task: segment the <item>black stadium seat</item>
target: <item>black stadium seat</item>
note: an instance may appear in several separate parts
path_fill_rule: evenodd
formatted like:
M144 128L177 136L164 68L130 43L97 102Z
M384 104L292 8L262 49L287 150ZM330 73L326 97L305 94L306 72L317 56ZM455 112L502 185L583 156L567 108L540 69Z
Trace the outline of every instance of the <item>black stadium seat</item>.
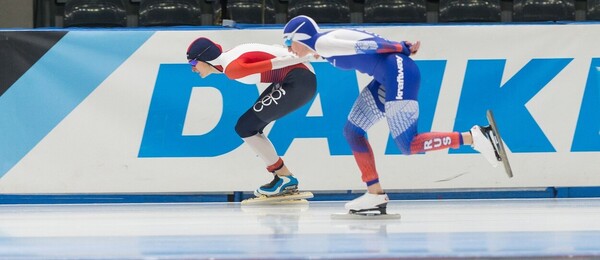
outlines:
M575 20L575 0L514 0L513 13L513 21L519 22L528 21L554 21Z
M344 0L289 0L288 7L288 20L298 15L306 15L314 19L318 23L350 23L350 10L348 1Z
M439 22L501 22L501 11L500 0L440 0L439 5Z
M273 2L272 0L227 0L227 11L230 19L231 19L238 23L263 24L275 24L275 14L276 14Z
M196 0L140 0L139 17L138 16L139 26L165 26L188 25L201 25L201 8L199 2Z
M588 0L587 3L587 9L586 16L586 20L600 20L600 0Z
M422 23L426 22L426 0L365 0L364 5L363 21L366 23L382 23L405 22L413 22Z
M63 23L64 27L123 27L127 26L127 14L123 0L71 0L66 3L64 9Z

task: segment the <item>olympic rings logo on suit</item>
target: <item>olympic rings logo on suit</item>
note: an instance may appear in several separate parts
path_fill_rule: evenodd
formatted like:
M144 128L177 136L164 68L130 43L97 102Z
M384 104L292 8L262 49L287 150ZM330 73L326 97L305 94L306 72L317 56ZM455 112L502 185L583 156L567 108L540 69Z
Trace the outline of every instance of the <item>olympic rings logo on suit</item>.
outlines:
M287 94L286 93L286 92L283 88L278 82L273 88L271 92L267 95L254 104L253 109L253 110L257 112L261 112L264 108L269 106L273 104L277 105L279 103L277 101Z

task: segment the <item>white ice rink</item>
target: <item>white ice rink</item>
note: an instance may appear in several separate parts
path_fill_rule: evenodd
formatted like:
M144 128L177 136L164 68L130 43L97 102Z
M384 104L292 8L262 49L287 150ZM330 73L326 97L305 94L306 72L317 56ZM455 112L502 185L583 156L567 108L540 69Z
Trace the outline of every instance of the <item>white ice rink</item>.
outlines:
M343 202L313 202L304 206L242 206L238 203L117 204L27 205L0 205L0 259L333 259L407 259L512 258L516 259L531 258L542 259L553 258L600 259L600 199L589 199L520 199L498 200L427 200L393 201L388 204L388 212L402 214L401 220L331 220L330 214L343 212Z

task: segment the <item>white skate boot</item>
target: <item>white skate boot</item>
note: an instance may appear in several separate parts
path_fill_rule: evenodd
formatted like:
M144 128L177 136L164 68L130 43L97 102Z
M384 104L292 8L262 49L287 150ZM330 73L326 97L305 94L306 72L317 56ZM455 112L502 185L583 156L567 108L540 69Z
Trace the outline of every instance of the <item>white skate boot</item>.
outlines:
M378 211L382 214L387 214L386 210L389 199L387 194L372 194L367 192L363 195L345 204L345 208L351 213L356 213L370 211Z
M330 216L334 219L400 219L400 214L387 214L387 204L389 201L387 194L371 194L367 192L363 195L345 204L345 208L349 211L346 213L335 213Z
M473 140L472 144L472 148L481 153L486 159L493 167L497 167L499 164L500 158L497 150L493 143L492 137L494 139L493 133L489 127L481 127L475 124L470 130L471 135Z

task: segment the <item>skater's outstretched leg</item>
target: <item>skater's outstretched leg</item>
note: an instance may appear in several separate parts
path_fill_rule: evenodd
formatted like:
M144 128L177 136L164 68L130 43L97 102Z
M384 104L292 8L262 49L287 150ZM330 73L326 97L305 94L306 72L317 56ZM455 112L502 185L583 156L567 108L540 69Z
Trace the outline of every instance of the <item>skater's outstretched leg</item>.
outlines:
M471 145L473 149L481 153L493 167L497 167L500 160L498 149L492 140L495 138L490 126L473 126L469 132L432 132L418 133L416 128L419 111L417 101L411 100L403 100L399 101L390 101L385 103L386 112L386 116L390 130L398 147L403 154L407 155L451 148L456 149L463 145Z
M432 132L418 133L417 128L419 112L418 102L415 100L397 100L395 101L389 101L385 103L387 122L395 142L402 154L407 155L451 148L459 148L463 143L463 138L461 133L457 132Z

